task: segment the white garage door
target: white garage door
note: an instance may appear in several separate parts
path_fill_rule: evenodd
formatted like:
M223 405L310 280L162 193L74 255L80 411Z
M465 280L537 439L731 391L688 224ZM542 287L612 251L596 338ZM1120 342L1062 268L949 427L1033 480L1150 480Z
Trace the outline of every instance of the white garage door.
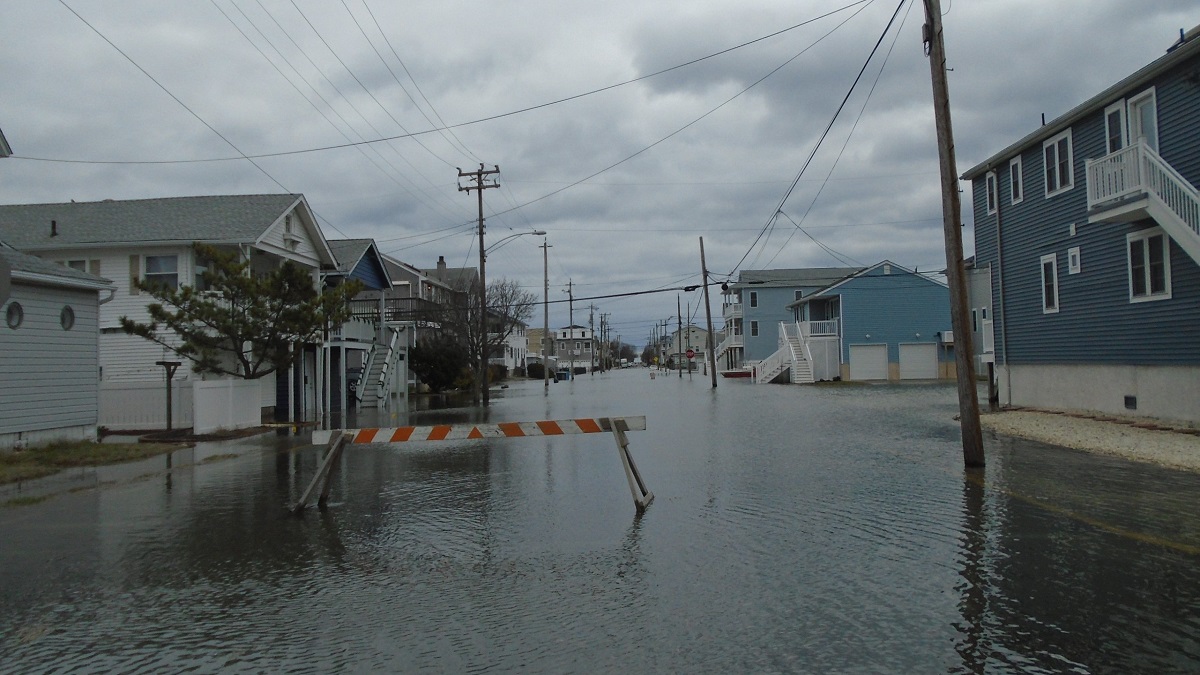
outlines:
M850 362L850 379L855 381L868 380L887 380L888 374L887 345L881 344L877 345L853 345L849 346Z
M924 343L920 344L899 344L899 368L901 380L920 379L936 379L938 374L936 344L932 343Z

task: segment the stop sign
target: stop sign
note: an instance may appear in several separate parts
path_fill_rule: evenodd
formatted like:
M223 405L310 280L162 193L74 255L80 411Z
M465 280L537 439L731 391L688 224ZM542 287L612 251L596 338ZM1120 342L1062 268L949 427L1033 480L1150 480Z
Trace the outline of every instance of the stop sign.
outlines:
M695 357L695 352L694 350L689 348L685 351L687 358L691 359Z

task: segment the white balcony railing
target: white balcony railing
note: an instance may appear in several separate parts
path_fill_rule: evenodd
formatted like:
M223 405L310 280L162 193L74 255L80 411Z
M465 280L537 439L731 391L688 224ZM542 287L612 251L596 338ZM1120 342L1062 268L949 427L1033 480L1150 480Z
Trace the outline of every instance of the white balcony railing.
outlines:
M722 311L723 313L723 317L727 319L738 318L743 318L743 307L741 303L729 303L723 305Z
M1088 209L1131 195L1146 194L1157 198L1167 210L1181 221L1194 234L1200 237L1200 192L1144 142L1143 138L1134 143L1107 156L1086 161Z
M836 336L840 335L840 319L831 319L833 320L813 321L808 321L800 322L801 329L804 337L831 336Z

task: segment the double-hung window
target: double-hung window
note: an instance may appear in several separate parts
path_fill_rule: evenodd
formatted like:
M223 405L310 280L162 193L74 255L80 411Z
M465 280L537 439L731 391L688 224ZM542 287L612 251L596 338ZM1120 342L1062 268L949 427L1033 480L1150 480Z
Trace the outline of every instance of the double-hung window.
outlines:
M172 289L177 289L179 284L178 267L178 255L149 255L144 257L143 281L148 284L160 284Z
M1073 186L1073 163L1071 130L1069 129L1043 142L1043 147L1046 184L1046 197L1050 197L1061 192L1068 190Z
M995 172L988 172L985 177L986 185L986 206L987 214L996 214L998 189L997 184L997 177Z
M756 320L752 320L750 323L750 336L755 337L759 335L759 322Z
M757 291L751 291L749 295L749 306L752 308L758 308L758 295Z
M1023 172L1021 155L1018 155L1009 161L1010 187L1011 204L1019 204L1023 199Z
M1130 297L1130 302L1139 302L1163 299L1171 298L1171 283L1169 249L1169 239L1158 227L1127 235Z
M1055 313L1059 312L1059 299L1056 254L1052 253L1041 257L1041 284L1042 310L1043 314Z
M1106 149L1108 154L1115 153L1128 145L1128 141L1125 112L1126 101L1123 99L1105 108Z

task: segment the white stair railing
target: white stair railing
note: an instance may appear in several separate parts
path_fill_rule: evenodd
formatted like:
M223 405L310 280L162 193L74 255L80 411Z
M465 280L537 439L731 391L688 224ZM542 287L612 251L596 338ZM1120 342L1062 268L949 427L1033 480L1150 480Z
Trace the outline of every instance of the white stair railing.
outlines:
M354 397L357 404L361 404L363 400L365 385L369 377L370 370L373 366L376 355L377 347L377 343L373 342L363 363L363 367L359 374L354 387Z
M391 337L386 348L383 364L376 384L378 400L385 402L381 407L387 407L388 398L390 394L391 379L388 375L391 366L394 362L399 333L400 332L390 328Z

